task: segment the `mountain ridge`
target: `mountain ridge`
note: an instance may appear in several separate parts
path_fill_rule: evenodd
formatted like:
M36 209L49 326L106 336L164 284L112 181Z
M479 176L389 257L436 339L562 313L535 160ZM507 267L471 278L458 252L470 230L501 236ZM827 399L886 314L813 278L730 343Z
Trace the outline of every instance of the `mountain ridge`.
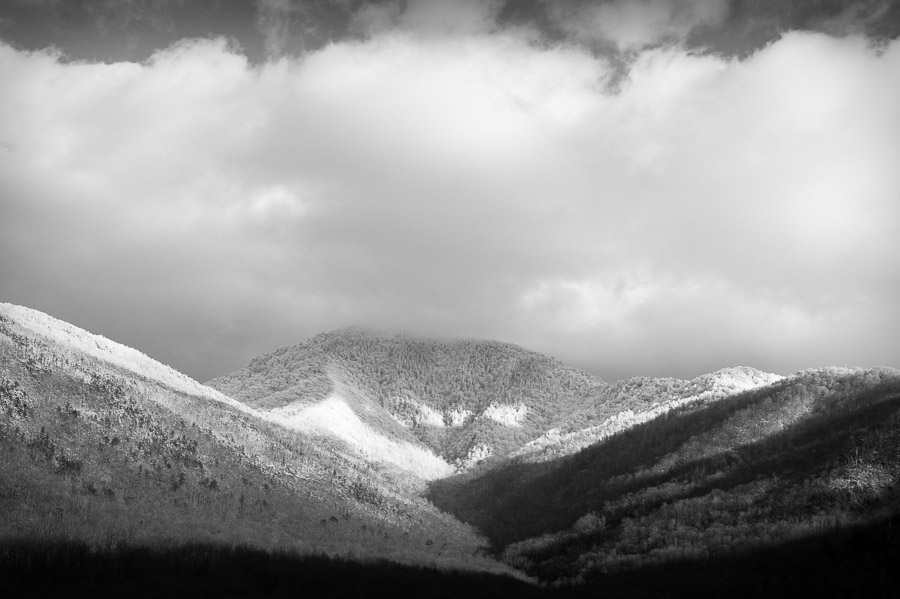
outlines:
M115 543L221 542L342 554L351 548L361 556L388 557L419 564L435 560L441 563L510 574L514 571L479 554L484 541L469 527L440 512L421 497L423 480L384 461L368 459L338 438L299 431L242 404L181 375L173 377L167 368L140 353L32 310L2 304L0 308L0 495L4 516L0 521L0 537L80 538L101 544L112 538Z
M726 368L691 379L636 377L610 383L519 346L486 341L439 341L338 330L257 357L243 370L212 380L219 390L201 384L139 352L27 308L0 303L0 525L0 539L78 539L96 547L168 546L183 541L368 557L492 572L597 592L608 580L639 580L639 572L676 572L682 579L720 562L741 576L753 575L730 557L748 551L763 560L786 560L792 546L807 553L796 558L811 576L835 575L815 557L818 551L851 557L856 572L867 567L857 554L858 539L900 556L893 521L900 522L900 369L819 367L781 376L746 367Z
M414 439L460 470L495 461L520 452L557 443L559 435L580 435L583 443L596 441L605 434L661 414L671 402L693 395L702 400L778 381L780 376L747 367L726 368L688 381L671 378L634 377L612 383L551 358L513 344L484 340L458 339L431 339L381 333L354 327L317 335L300 344L280 348L253 358L245 369L207 381L209 385L252 406L275 410L295 402L321 401L336 384L351 388L368 401L357 406L381 415L372 424L390 437Z

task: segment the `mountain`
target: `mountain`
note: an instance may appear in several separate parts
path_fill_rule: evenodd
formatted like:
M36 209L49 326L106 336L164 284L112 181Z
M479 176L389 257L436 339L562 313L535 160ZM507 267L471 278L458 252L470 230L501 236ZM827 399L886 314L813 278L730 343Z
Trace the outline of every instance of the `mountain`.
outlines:
M336 331L254 358L247 367L203 385L139 352L28 308L0 303L0 587L48 596L157 596L161 594L294 596L299 592L340 596L363 592L395 596L622 596L697 597L895 596L900 579L900 371L888 368L820 368L781 376L746 367L728 368L690 380L638 377L612 383L517 346L490 341L418 339L354 329Z
M493 551L510 564L547 583L584 584L644 568L665 567L677 561L724 559L737 551L775 555L790 543L835 534L830 546L843 547L840 535L870 525L878 536L884 523L900 512L900 419L900 372L894 369L822 368L781 376L746 367L727 368L691 380L639 377L611 383L519 347L490 341L417 339L350 328L316 336L307 342L260 356L240 371L209 382L211 386L262 411L301 411L339 397L379 435L430 450L454 467L454 475L430 478L427 496L435 505L488 535Z
M594 375L569 367L552 358L513 345L492 341L419 339L352 328L318 335L306 342L255 357L245 369L211 380L206 384L265 413L280 417L290 414L299 427L324 426L337 436L351 437L333 420L323 425L317 415L323 410L351 412L365 424L366 435L353 435L358 446L373 454L387 442L410 453L433 452L458 471L490 466L512 454L529 454L534 459L570 452L685 403L709 400L776 381L781 377L747 368L727 369L689 381L642 377L609 384ZM451 473L449 468L419 472L433 479ZM413 457L401 461L412 467Z
M252 408L149 358L142 353L28 308L0 303L0 514L0 539L76 539L95 547L176 545L180 543L242 544L263 549L391 558L409 564L434 564L507 573L511 570L481 555L484 542L472 528L440 512L422 497L424 480L386 461L359 453L341 438L292 426L289 415L274 415ZM439 460L423 452L425 466ZM339 412L321 418L348 417Z
M802 371L770 385L707 402L686 402L656 418L634 425L574 453L542 462L518 456L486 472L466 473L432 483L429 496L435 504L484 531L507 562L547 581L584 581L623 571L686 560L709 560L755 549L774 549L793 541L837 531L850 531L882 521L889 530L900 516L900 371L885 368L867 369L830 368Z

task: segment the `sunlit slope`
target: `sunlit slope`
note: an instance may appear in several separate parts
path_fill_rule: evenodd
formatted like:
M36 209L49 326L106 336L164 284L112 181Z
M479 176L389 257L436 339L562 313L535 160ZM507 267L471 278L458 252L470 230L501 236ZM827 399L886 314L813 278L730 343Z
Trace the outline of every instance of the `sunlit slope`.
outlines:
M348 449L366 459L391 465L426 479L447 475L451 470L449 466L415 441L380 439L377 433L358 419L346 408L353 390L335 389L329 384L329 401L316 409L303 410L294 405L289 409L276 410L254 409L210 387L199 383L181 373L150 358L137 350L91 333L32 309L8 304L0 304L0 313L36 335L53 343L66 357L61 358L63 364L68 360L79 360L81 356L88 356L143 380L147 380L176 392L220 402L258 418L270 421L292 430L329 437L345 442ZM308 404L317 398L317 393L294 389L301 404ZM347 418L338 417L335 413L336 408Z
M602 380L549 358L512 345L488 341L443 341L384 335L353 328L316 336L307 342L257 357L244 370L210 381L210 385L257 408L276 410L323 400L337 388L354 397L350 405L361 420L390 439L416 442L430 448L457 467L465 468L485 458L503 456L580 412L587 423L596 417L590 406L607 385Z
M570 455L626 429L651 421L673 410L691 406L695 407L746 391L769 385L781 380L782 376L746 367L730 367L689 380L666 378L636 377L617 382L608 389L604 401L609 406L631 406L604 419L602 423L579 428L577 418L561 427L552 429L514 452L512 456L527 462L541 462Z
M437 560L490 568L490 563L472 556L481 544L474 532L420 499L422 479L375 456L369 459L351 447L353 439L337 439L328 430L329 415L318 414L311 418L322 431L307 433L303 426L293 426L289 414L280 418L259 412L150 359L139 352L26 308L1 304L0 313L0 536L81 538L93 543L198 541L235 543L343 553L350 549L360 554L418 561Z

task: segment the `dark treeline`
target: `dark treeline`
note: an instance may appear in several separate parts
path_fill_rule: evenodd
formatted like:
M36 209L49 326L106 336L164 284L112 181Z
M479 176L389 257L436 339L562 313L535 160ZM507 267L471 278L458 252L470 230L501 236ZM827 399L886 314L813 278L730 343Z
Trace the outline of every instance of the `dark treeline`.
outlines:
M211 544L188 544L167 548L153 548L120 544L102 548L92 547L77 541L42 541L17 539L0 541L0 587L5 597L87 597L98 599L106 597L151 598L170 597L215 598L232 597L357 597L361 598L444 597L449 598L468 597L523 598L548 596L544 589L510 577L469 571L443 570L432 567L402 565L384 560L359 560L300 554L287 551L267 551L241 546L219 546Z
M756 598L892 598L900 595L900 516L866 526L821 535L771 548L707 560L686 560L630 571L594 575L581 586L565 588L540 587L504 576L400 565L386 561L366 561L202 544L192 544L163 549L120 545L97 549L78 542L10 540L0 543L0 585L6 597L150 597L292 597L440 597L542 598L607 597L612 599L649 598Z
M725 596L731 599L798 599L807 597L819 599L894 599L900 595L900 514L891 518L852 528L818 535L777 546L745 551L733 555L704 560L683 560L612 574L597 574L586 581L585 594L622 599L717 599Z

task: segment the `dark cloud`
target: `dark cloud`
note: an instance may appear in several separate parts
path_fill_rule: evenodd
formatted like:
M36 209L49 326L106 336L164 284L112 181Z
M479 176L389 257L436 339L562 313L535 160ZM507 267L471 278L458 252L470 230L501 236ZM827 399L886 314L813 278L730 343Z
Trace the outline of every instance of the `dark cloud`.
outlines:
M66 59L114 62L125 60L144 61L156 52L183 38L225 36L232 40L255 61L265 59L263 40L255 25L256 7L254 3L241 0L13 0L0 3L0 38L16 47L33 50L56 47Z

